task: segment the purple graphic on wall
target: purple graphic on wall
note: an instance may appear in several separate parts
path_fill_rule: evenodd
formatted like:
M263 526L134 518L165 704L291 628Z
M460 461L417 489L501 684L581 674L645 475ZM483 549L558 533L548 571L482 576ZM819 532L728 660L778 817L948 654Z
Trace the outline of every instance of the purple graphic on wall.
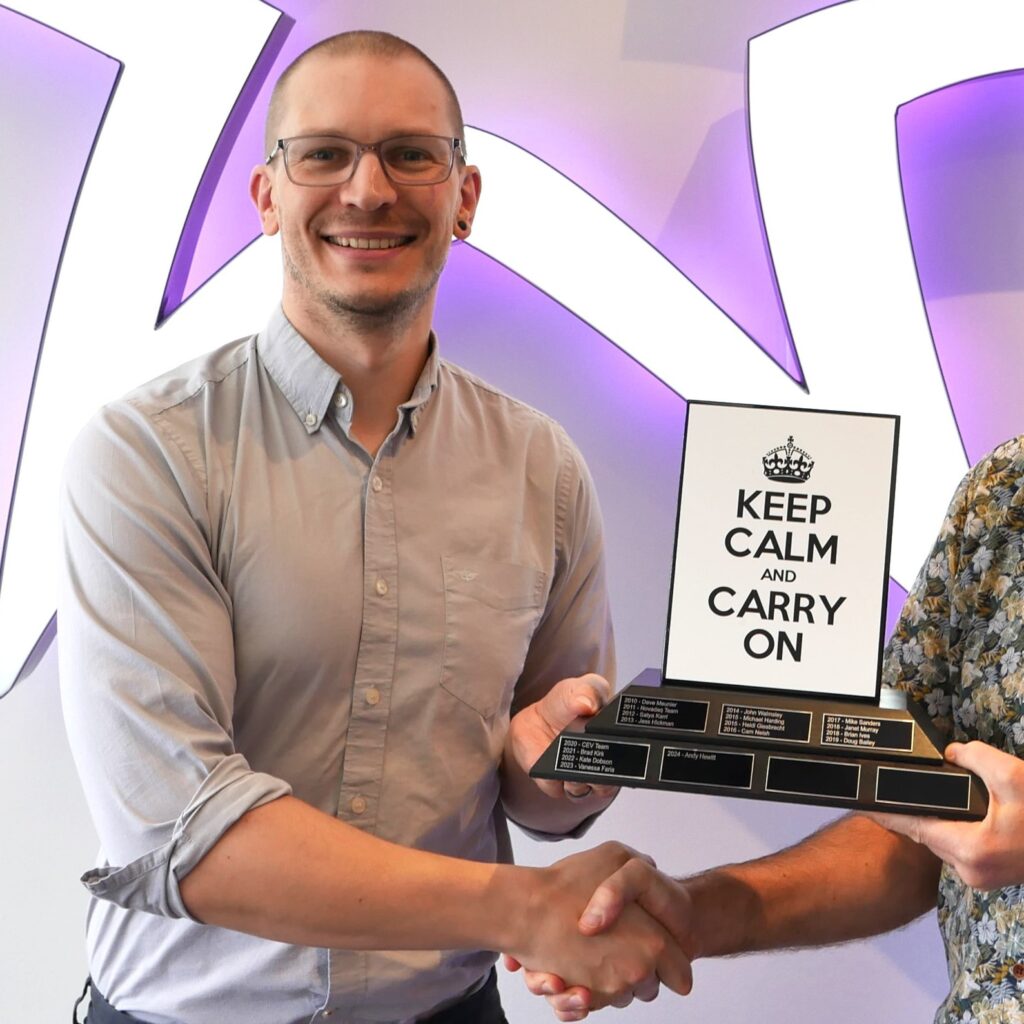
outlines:
M988 76L952 85L902 105L896 123L904 200L921 289L938 358L968 459L972 463L1001 442L1024 431L1024 418L1020 406L1020 382L1024 377L1024 350L1019 324L1024 323L1024 70Z
M121 71L119 61L64 34L5 7L0 7L0 57L4 86L0 94L0 122L4 127L5 160L0 175L3 184L4 244L0 261L0 308L4 309L0 339L0 538L0 573L2 568L17 468L34 379L65 242L89 160ZM37 152L37 125L48 125L55 147L41 159L28 159Z
M157 317L157 326L258 236L251 203L245 186L251 167L258 162L262 143L262 114L269 100L269 93L281 67L282 51L295 25L294 20L283 13L275 25L242 88L213 149L196 191L172 263ZM293 54L294 45L285 54Z
M733 319L750 338L799 383L803 379L768 250L750 156L745 112L741 110L714 125L654 243L688 278ZM283 14L243 89L219 139L185 225L157 319L159 324L259 235L247 197L246 184L251 167L263 158L263 114L273 81L291 60L320 37L350 28L345 10L328 15L318 3L288 0L273 5ZM725 36L705 31L716 22L716 13L705 3L670 5L632 0L626 12L622 55L629 60L667 60L702 63L744 70L747 38L802 15L835 5L805 0L770 0L759 7L742 36L729 18ZM629 224L628 197L603 194L593 173L593 157L562 133L544 133L542 122L537 130L512 139L587 189Z
M260 235L259 225L247 192L251 167L264 161L264 117L273 84L292 60L320 38L355 26L343 23L344 10L330 14L332 24L321 27L317 2L296 0L266 5L282 12L242 88L211 154L185 222L156 317L157 327Z

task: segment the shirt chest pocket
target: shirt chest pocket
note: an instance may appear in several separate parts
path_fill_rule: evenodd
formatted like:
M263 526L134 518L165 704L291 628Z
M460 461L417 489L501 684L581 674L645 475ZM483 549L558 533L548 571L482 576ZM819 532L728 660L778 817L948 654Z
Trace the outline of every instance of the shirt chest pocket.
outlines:
M442 556L445 596L445 634L441 685L449 693L487 718L510 706L514 686L521 674L531 638L542 613L548 588L548 574L528 566L455 556Z

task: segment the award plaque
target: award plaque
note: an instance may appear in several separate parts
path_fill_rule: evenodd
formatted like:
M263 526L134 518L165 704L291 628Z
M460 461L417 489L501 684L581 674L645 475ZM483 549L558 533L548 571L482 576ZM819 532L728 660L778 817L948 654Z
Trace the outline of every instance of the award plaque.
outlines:
M988 794L978 777L943 760L944 742L921 707L894 692L881 693L881 676L899 422L896 416L692 402L688 404L666 647L662 671L646 669L593 718L575 724L559 736L531 770L538 777L971 820L985 817Z

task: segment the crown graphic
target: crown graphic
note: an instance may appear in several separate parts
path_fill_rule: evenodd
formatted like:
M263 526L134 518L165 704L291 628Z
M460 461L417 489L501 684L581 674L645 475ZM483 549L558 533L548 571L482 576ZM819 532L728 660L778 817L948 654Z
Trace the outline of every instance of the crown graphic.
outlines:
M808 480L815 462L808 453L794 444L794 436L790 435L785 445L774 448L762 457L764 475L771 480L782 482L800 483Z

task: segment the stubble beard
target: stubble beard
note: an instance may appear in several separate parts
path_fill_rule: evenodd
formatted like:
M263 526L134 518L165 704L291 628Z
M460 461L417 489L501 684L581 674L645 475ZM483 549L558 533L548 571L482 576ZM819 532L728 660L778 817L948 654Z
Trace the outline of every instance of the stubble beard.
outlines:
M370 331L377 331L400 327L413 319L433 292L446 263L446 256L426 281L399 292L379 297L350 295L328 289L312 281L308 273L294 261L286 246L282 246L284 266L290 277L338 327Z

